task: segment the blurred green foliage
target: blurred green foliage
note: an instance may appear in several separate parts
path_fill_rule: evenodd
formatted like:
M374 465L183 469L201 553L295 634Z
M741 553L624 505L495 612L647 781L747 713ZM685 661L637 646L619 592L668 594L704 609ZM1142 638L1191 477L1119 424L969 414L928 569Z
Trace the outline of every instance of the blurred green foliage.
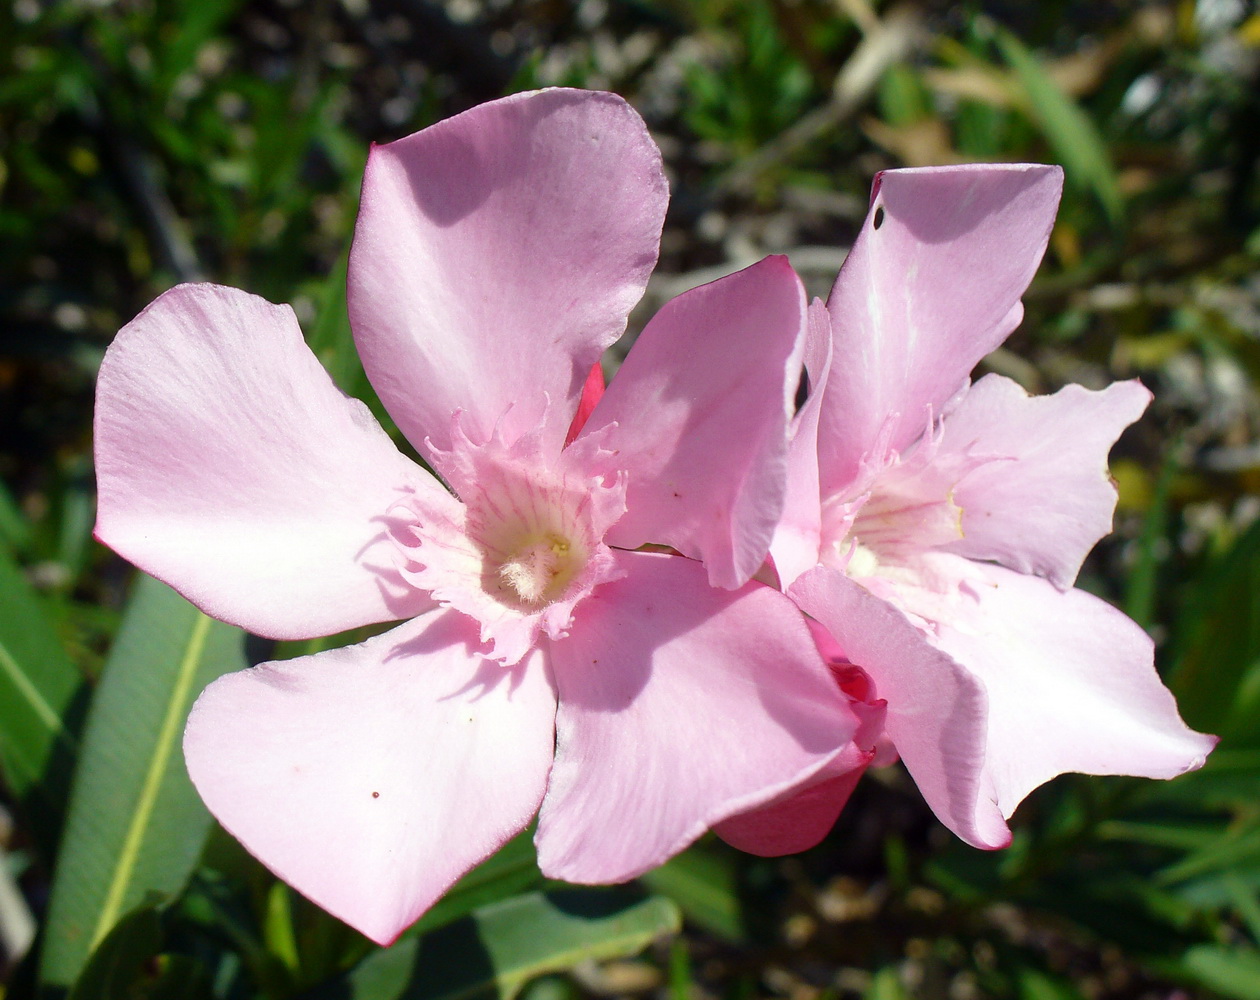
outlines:
M1232 0L1036 3L837 0L313 0L17 0L0 8L0 754L4 770L2 857L43 926L43 993L86 997L507 996L523 988L532 1000L598 995L1007 998L1260 997L1260 190L1260 15ZM276 882L189 801L169 752L190 672L224 670L243 655L239 639L147 581L127 605L129 569L92 542L91 391L95 368L113 332L173 282L209 277L293 304L317 353L343 388L377 406L352 348L345 308L345 260L367 148L512 89L557 84L615 89L637 104L661 141L674 186L661 271L683 278L785 251L822 295L846 246L860 223L872 174L886 167L986 160L1053 160L1067 169L1067 197L1021 331L986 363L1035 391L1140 375L1157 402L1112 456L1121 495L1116 534L1091 559L1083 584L1124 606L1157 637L1161 665L1191 725L1223 736L1207 768L1169 783L1063 778L1034 794L1017 815L1012 848L986 855L949 840L896 768L866 779L828 840L802 857L765 862L706 841L645 878L629 897L588 894L578 906L547 894L525 834L469 876L391 952L381 952ZM123 749L150 761L138 798L103 803L89 763L117 753L118 728L83 720L89 691L103 717L147 656L170 676ZM5 979L6 996L36 996L40 946ZM128 871L74 861L115 842ZM641 960L620 960L675 929L679 909L686 929ZM153 830L183 851L137 852ZM518 935L520 920L553 927L554 935ZM63 941L85 919L91 940Z

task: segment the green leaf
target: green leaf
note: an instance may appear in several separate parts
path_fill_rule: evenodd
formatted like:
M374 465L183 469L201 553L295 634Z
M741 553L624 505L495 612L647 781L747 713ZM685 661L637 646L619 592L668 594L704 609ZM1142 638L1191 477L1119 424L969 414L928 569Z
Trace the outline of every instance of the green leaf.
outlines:
M185 956L160 955L164 937L159 913L154 906L144 906L124 916L97 946L66 1000L157 1000L168 997L172 1000L190 1000L211 995L209 976L199 962Z
M1023 91L1029 113L1064 166L1067 180L1077 188L1092 191L1103 207L1113 228L1122 223L1123 203L1116 174L1104 141L1093 121L1084 110L1062 91L1031 51L1014 34L993 23L991 29L998 49Z
M697 845L640 877L640 881L653 892L669 897L677 903L689 920L709 931L730 941L742 941L746 934L736 872L728 857L706 850L705 845Z
M41 977L47 985L66 987L75 980L92 950L127 911L152 899L177 895L196 864L212 822L186 775L178 743L194 696L217 675L248 666L243 653L243 632L206 617L171 589L144 576L137 583L90 710L52 893L49 920L41 963Z
M1260 954L1253 950L1233 949L1212 945L1200 945L1189 948L1179 964L1202 984L1226 997L1236 1000L1260 1000Z
M1256 745L1254 717L1240 714L1249 677L1260 671L1260 522L1256 523L1197 581L1175 631L1177 638L1174 668L1169 677L1169 686L1177 697L1182 716L1192 728L1224 735L1234 722L1241 735L1251 730L1252 738L1246 743Z
M0 765L6 785L20 801L38 846L50 853L58 840L69 789L69 778L78 749L77 732L87 694L83 679L64 649L41 600L4 548L0 546L0 665Z
M509 1000L533 977L566 969L584 961L635 955L656 938L679 930L681 915L672 902L658 897L632 901L615 892L532 893L478 909L469 917L420 938L409 938L369 957L345 977L313 993L312 998L362 998L366 1000L464 1000L476 997L497 997Z

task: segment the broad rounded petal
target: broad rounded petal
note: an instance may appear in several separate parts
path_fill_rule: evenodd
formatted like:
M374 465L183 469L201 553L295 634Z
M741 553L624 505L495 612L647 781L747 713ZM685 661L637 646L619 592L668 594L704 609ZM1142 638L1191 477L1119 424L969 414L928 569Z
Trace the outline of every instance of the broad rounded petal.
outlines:
M1010 834L994 802L987 798L981 775L985 762L985 734L990 711L984 685L950 657L930 646L923 633L895 608L835 570L821 566L801 576L788 592L795 602L829 631L851 662L862 668L875 683L874 696L887 702L885 725L890 738L930 807L942 823L965 840L978 846L999 847L1009 844Z
M976 559L998 562L1012 569L1045 577L1062 590L1071 586L1087 553L1111 528L1117 493L1108 473L1107 454L1122 430L1141 416L1152 396L1138 381L1116 383L1099 392L1071 384L1050 396L1030 396L1016 383L995 374L979 379L943 423L940 451L992 456L996 459L973 470L955 487L954 500L962 509L963 538L949 545L951 551Z
M578 607L569 638L551 644L551 660L559 693L556 759L536 834L540 866L546 875L582 883L623 882L665 861L718 821L759 806L821 770L853 738L858 722L821 659L798 610L779 592L754 582L734 592L709 587L702 566L683 557L649 553L619 553L626 576L602 587Z
M668 193L659 153L638 113L613 94L558 89L516 95L479 106L396 142L374 148L369 158L349 266L349 307L353 330L368 376L397 424L428 459L426 436L441 450L449 450L451 413L462 408L469 437L486 441L497 423L507 440L548 420L547 441L560 449L591 367L620 333L655 264Z
M743 585L764 562L785 499L789 424L792 418L806 331L806 303L802 284L785 257L776 256L683 294L668 303L646 327L592 415L585 434L609 427L605 445L615 450L628 473L627 512L610 533L609 543L631 549L647 543L666 544L705 562L713 585L731 588Z
M1030 791L1060 773L1117 774L1167 779L1201 766L1217 740L1192 731L1181 721L1172 695L1162 684L1153 666L1153 643L1140 627L1107 603L1080 590L1060 591L1044 580L991 565L967 563L965 588L974 595L973 612L938 625L935 643L985 684L989 699L984 775L987 791L1007 818Z
M284 881L378 943L387 944L437 900L458 877L491 854L528 823L542 797L553 746L554 695L539 655L510 671L477 656L476 624L453 612L439 610L358 645L290 661L269 663L216 680L197 700L185 730L184 749L189 772L206 805L226 829Z
M799 575L819 563L822 517L817 455L819 415L832 357L832 345L829 322L825 307L818 298L809 307L803 366L810 385L807 398L792 420L787 461L787 487L783 513L775 529L770 550L781 586L787 588Z
M277 639L325 635L368 623L409 617L432 606L427 596L400 579L385 526L385 513L403 494L445 494L434 478L401 455L361 402L342 395L306 346L292 310L234 289L211 285L182 285L162 295L118 334L103 360L96 389L95 446L99 497L96 537L149 573L165 581L212 616Z
M896 453L913 441L956 391L979 360L1002 342L1022 316L1019 300L1031 280L1048 242L1062 186L1061 168L1021 164L919 168L889 171L876 176L869 215L838 277L827 303L835 339L835 353L821 419L820 458L824 495L841 490L860 474L863 458L880 442Z

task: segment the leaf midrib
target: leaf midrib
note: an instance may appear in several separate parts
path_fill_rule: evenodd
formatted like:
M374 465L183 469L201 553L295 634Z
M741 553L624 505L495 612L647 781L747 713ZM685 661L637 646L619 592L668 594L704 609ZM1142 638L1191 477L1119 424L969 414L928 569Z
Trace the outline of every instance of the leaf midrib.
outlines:
M115 923L121 912L126 893L136 866L147 827L153 813L175 741L175 736L201 660L212 620L203 614L198 614L180 662L174 685L135 809L92 937L89 952L93 950Z

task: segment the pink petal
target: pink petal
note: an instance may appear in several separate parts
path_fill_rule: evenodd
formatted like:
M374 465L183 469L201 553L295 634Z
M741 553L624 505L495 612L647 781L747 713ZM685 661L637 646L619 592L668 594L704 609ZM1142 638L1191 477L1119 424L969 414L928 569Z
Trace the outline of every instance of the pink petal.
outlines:
M985 792L1007 818L1030 791L1059 773L1074 772L1168 778L1200 767L1217 740L1189 730L1181 720L1171 693L1163 686L1153 666L1153 644L1140 627L1108 604L1080 590L1059 591L1046 581L998 567L947 557L955 562L974 603L972 613L939 624L935 644L984 684L989 701L984 769Z
M865 771L872 755L859 752L851 743L845 753L821 774L829 775L809 785L802 791L794 790L763 807L732 817L717 824L713 830L722 840L742 851L764 857L776 857L805 851L819 844L833 826Z
M432 601L399 578L384 527L387 508L404 494L446 495L436 480L400 454L360 401L344 397L306 347L292 310L239 291L214 285L182 285L161 296L117 335L101 366L97 390L95 439L99 500L97 537L146 571L169 583L209 614L270 637L295 638L329 634L366 623L398 619L432 607Z
M971 844L1003 847L1011 838L993 802L985 800L981 774L985 761L985 733L989 711L984 685L950 657L932 648L921 633L898 610L835 570L821 566L801 576L788 592L795 602L830 632L850 661L864 670L875 683L874 696L887 702L885 726L892 741L924 797L941 822Z
M669 302L645 328L587 424L587 433L609 426L607 446L617 450L628 473L627 513L610 532L609 543L631 549L647 543L666 544L705 562L713 585L731 588L744 584L763 563L783 508L786 485L788 434L800 372L806 322L804 289L785 257L770 257L746 269L690 291Z
M668 193L658 152L636 111L614 94L549 89L486 103L410 136L371 150L350 260L349 305L353 329L366 370L383 402L408 438L429 458L426 437L440 450L450 449L450 415L462 407L470 438L486 440L499 420L506 440L535 427L547 412L547 443L560 449L591 367L620 333L655 264Z
M718 821L760 805L821 770L856 733L857 721L820 658L800 613L776 590L754 583L733 592L709 588L701 565L681 557L649 553L618 553L628 575L599 589L578 608L570 637L550 647L561 704L557 717L557 753L536 836L541 869L549 876L583 883L623 882L665 861Z
M1062 184L1062 169L1025 163L905 169L885 172L876 177L870 213L839 275L827 303L835 338L835 353L821 419L820 458L824 495L839 491L859 474L862 460L882 440L895 452L912 442L963 383L976 363L1005 339L1023 315L1018 302L1042 258L1054 220Z
M543 794L553 746L554 696L538 655L511 672L477 656L476 625L458 614L439 610L359 645L228 675L210 685L195 704L185 732L184 749L189 772L203 800L225 828L283 880L376 942L386 945L440 897L458 877L492 853L529 822Z
M601 363L597 362L592 366L583 387L577 410L566 436L565 445L571 444L580 433L603 394L606 386Z
M812 848L827 835L868 766L885 766L896 761L896 753L885 732L886 702L873 699L873 685L867 672L849 663L835 639L813 619L807 619L808 626L839 687L847 696L860 725L851 742L829 764L800 787L786 791L767 804L725 820L713 827L718 836L738 849L762 856L783 856Z
M951 551L976 559L998 562L1014 570L1044 576L1062 590L1071 586L1087 553L1111 528L1117 493L1108 475L1107 454L1122 430L1140 417L1152 397L1138 381L1116 383L1098 393L1072 384L1049 396L1030 397L1015 382L990 374L977 382L943 423L942 451L997 457L971 472L959 483L953 499L962 507L963 539L950 545Z
M787 464L787 487L783 513L775 529L770 551L782 587L786 588L800 575L818 563L821 534L821 515L817 452L819 415L832 357L831 333L827 312L821 300L815 299L809 307L804 356L804 366L809 380L810 390L805 402L792 420Z

